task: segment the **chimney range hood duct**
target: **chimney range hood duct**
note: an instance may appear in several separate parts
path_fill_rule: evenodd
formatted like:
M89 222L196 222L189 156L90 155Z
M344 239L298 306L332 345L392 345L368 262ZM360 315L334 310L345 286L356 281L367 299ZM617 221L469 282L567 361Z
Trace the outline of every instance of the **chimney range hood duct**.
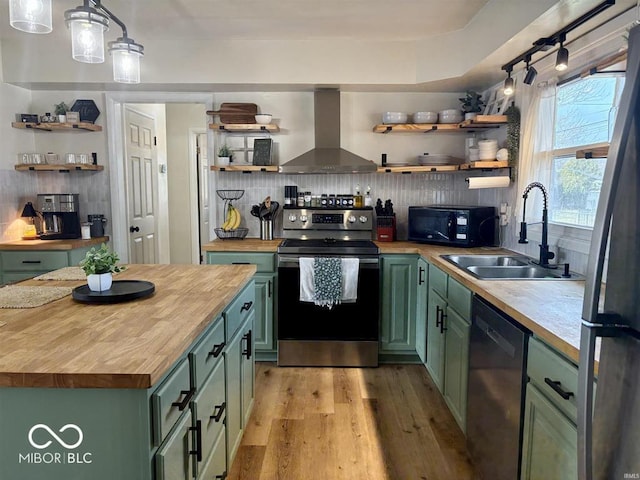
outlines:
M340 94L338 90L319 90L314 93L315 146L315 148L285 163L279 167L279 173L371 173L377 171L377 165L373 162L340 148Z

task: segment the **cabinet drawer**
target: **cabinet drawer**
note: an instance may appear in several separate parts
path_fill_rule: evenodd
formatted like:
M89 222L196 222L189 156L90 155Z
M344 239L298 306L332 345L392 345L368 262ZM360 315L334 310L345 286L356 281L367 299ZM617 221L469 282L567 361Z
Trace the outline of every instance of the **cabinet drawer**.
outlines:
M189 401L195 391L190 388L189 364L188 359L182 359L167 378L162 383L152 395L154 444L159 445L180 417L184 410L189 409Z
M429 267L429 288L433 289L439 293L442 297L447 298L447 281L448 275L438 268L430 264Z
M207 256L207 264L255 264L257 267L257 272L275 272L275 255L270 253L227 253L209 252Z
M531 338L529 342L528 364L527 371L529 378L536 386L543 393L562 411L575 423L577 418L577 407L576 398L578 386L578 368L572 363L561 356L536 338ZM557 389L571 394L569 398L565 400L548 382L560 382L555 384Z
M235 299L225 311L226 335L226 341L228 342L234 335L237 329L249 315L249 314L255 310L255 288L254 281L251 281Z
M202 470L199 473L198 480L209 480L226 478L227 469L226 462L226 433L224 427L219 436L216 440L210 456Z
M155 458L156 473L155 480L188 480L193 478L193 456L190 452L195 450L192 428L192 417L189 411L183 417L163 446L157 452Z
M226 410L225 395L225 375L224 362L219 362L209 377L208 377L202 390L197 396L194 402L194 406L196 418L201 421L202 456L206 459L212 450L213 446L225 423Z
M202 386L205 380L214 367L222 358L222 354L225 344L224 322L222 318L217 318L214 322L213 326L209 331L189 354L191 366L192 366L193 380L192 384L199 390Z
M472 292L453 278L449 277L448 280L448 301L449 307L453 308L463 319L470 323L471 317Z
M1 252L3 269L5 271L50 271L68 266L68 257L66 252L54 251L45 252L33 251L17 251L13 252Z

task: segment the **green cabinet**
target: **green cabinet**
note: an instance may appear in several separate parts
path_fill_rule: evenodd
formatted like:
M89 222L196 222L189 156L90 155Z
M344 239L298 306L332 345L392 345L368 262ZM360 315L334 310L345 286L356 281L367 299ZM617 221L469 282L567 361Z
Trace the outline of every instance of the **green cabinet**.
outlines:
M58 269L69 266L76 266L85 256L90 247L83 247L74 249L61 251L43 250L0 250L0 284L16 282Z
M380 260L381 266L381 317L380 340L380 354L410 355L415 357L416 349L417 255L382 255Z
M426 365L427 345L427 324L428 288L428 263L423 259L419 257L417 266L418 270L418 274L416 292L416 351L422 363Z
M187 412L174 428L172 434L158 451L155 457L156 480L189 480L193 478L194 472L194 457L189 453L197 447L194 444L194 438L191 427L192 421L191 413Z
M250 252L207 252L207 264L255 264L258 272L254 275L256 292L256 315L253 335L257 360L264 361L275 361L277 354L276 335L277 301L277 290L278 289L275 253Z
M462 431L466 431L466 424L468 369L472 295L471 291L433 265L429 265L429 284L427 326L427 344L426 367L434 382L441 392L451 412Z

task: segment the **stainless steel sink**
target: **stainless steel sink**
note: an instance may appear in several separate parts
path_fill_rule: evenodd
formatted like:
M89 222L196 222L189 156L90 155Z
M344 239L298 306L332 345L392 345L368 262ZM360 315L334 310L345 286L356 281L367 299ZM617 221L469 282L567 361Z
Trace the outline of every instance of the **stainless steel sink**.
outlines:
M519 255L442 255L442 258L450 262L476 278L484 280L527 279L578 280L583 280L582 276L572 273L570 277L562 277L563 269L551 269L542 267L532 263L528 257Z

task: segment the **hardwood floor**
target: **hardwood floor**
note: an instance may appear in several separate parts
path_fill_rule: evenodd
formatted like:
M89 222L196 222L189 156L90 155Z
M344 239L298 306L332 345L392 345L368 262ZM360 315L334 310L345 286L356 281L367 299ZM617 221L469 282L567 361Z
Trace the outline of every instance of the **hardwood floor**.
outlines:
M473 479L474 473L465 445L465 439L423 366L415 365L387 365L376 368L279 368L273 363L257 363L256 368L256 395L253 412L227 479L234 480L403 480Z

